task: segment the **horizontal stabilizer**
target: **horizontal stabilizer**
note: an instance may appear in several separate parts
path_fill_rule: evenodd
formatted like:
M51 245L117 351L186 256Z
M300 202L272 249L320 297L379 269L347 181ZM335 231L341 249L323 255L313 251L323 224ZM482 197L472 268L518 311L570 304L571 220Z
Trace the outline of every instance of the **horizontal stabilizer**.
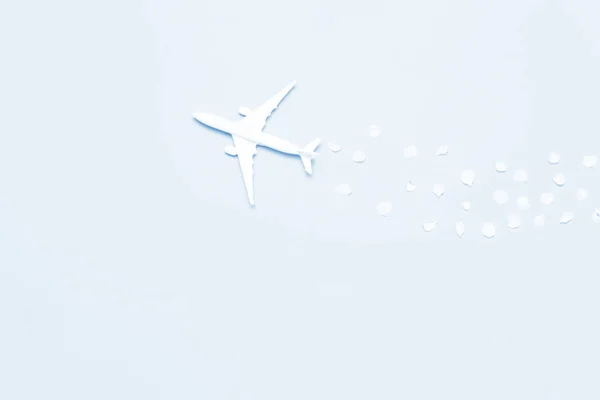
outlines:
M302 149L299 153L305 170L309 175L312 174L312 159L317 156L316 149L319 145L322 139L315 139L308 144L304 147Z

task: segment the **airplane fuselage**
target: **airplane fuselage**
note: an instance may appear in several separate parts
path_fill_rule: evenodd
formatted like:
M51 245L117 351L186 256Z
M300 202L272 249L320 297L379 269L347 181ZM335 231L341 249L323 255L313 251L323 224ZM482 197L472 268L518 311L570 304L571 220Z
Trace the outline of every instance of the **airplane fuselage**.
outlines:
M202 113L199 113L194 116L198 121L210 127L250 141L264 147L268 147L286 154L299 155L301 147L291 142L270 134L263 132L261 128L256 126L251 119L245 119L237 121L232 121L225 118L214 115Z

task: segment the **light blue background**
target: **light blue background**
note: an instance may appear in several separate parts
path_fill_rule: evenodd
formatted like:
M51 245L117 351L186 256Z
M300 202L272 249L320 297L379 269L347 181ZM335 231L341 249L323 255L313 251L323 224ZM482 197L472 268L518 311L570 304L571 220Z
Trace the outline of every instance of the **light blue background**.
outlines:
M599 170L581 167L583 154L600 154L600 24L600 2L590 0L416 1L121 1L89 2L60 0L11 2L0 15L1 68L0 109L0 399L211 399L277 400L286 399L596 399L600 396L599 243L600 225L591 221L592 208L600 206ZM322 147L311 178L304 174L300 161L262 148L255 158L256 210L248 207L237 161L222 152L231 139L201 126L190 115L199 110L234 118L239 105L258 106L294 78L299 84L268 122L267 131L304 145L317 136L343 145L337 155ZM533 205L519 230L508 232L505 216L516 211L515 196L528 194ZM459 184L460 172L468 167L477 171L476 183L471 189ZM497 238L486 241L479 232L484 220L498 224ZM491 198L496 187L511 193L510 203L500 208ZM546 190L557 194L557 203L543 211L538 195ZM380 200L391 200L395 207L387 219L374 210ZM512 182L512 174L519 167L529 171L529 184ZM412 143L420 150L417 159L404 161L401 150ZM429 217L440 222L438 230L426 235L419 226ZM530 218L545 211L549 225L534 230ZM354 149L363 149L369 158L362 166L350 162ZM454 223L463 217L468 231L461 241L454 235ZM562 211L574 211L576 220L565 226L556 223ZM566 174L568 184L558 190L550 179L558 171ZM370 123L382 126L382 137L372 140L365 132ZM590 189L590 199L578 203L574 194L578 185ZM429 190L437 181L446 185L446 194L437 200ZM345 181L355 193L344 199L333 188ZM506 161L511 171L501 176L492 169L495 160ZM549 151L560 152L562 163L553 167L546 162ZM451 150L447 157L435 157L435 149L445 143ZM413 194L403 190L409 178L419 187ZM458 205L467 198L474 204L467 214Z

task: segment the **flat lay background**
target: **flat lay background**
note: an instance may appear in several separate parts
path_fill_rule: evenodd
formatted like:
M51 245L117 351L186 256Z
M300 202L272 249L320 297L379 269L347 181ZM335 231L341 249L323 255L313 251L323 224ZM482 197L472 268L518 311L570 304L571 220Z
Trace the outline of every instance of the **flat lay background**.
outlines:
M596 315L600 301L599 224L592 221L593 210L600 207L600 167L584 169L582 156L600 153L600 24L600 3L592 0L319 1L115 1L34 0L6 4L0 17L1 69L0 84L0 395L1 399L174 399L249 400L334 399L597 399L600 395L600 323ZM249 208L237 160L223 153L232 138L201 126L190 115L200 110L235 119L238 106L256 107L294 79L299 83L268 121L266 131L302 145L317 137L324 139L312 176L306 176L299 159L261 148L254 159L256 208ZM506 189L511 200L501 207L492 200L493 190ZM472 168L477 176L471 188L460 183L460 172ZM480 234L484 221L496 224L497 236L488 240ZM524 221L518 230L507 229L507 215L517 212ZM384 199L394 205L388 217L379 216L375 207ZM543 207L538 198L543 191L556 194L556 204ZM528 196L532 207L524 212L516 207L516 196ZM335 192L338 184L349 183L354 193L346 198ZM421 227L424 220L437 220L439 229L426 234ZM528 184L512 180L516 168L528 171ZM557 223L563 211L574 212L575 219L567 226ZM361 149L368 157L363 164L352 163L352 152ZM456 238L454 224L461 219L467 228L463 239ZM415 144L419 156L404 160L403 148ZM372 123L381 127L381 136L372 140L366 130ZM535 229L531 218L545 213L547 226ZM430 191L433 184L444 184L445 194L438 199ZM563 172L568 182L560 189L551 178ZM546 162L551 150L562 155L559 165ZM590 190L586 201L575 198L578 186ZM328 140L343 146L336 155L326 148ZM495 160L509 165L505 174L494 171ZM440 145L448 145L448 156L434 155ZM409 179L418 187L412 194L404 189ZM464 199L473 202L470 212L460 209Z

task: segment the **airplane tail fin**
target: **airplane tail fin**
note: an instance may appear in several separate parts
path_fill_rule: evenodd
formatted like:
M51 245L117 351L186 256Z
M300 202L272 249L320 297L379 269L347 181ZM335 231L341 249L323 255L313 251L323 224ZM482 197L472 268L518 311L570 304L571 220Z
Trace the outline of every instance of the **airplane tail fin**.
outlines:
M312 174L312 159L318 155L315 150L319 145L322 139L315 139L309 143L309 144L302 148L299 153L305 170L308 174Z

